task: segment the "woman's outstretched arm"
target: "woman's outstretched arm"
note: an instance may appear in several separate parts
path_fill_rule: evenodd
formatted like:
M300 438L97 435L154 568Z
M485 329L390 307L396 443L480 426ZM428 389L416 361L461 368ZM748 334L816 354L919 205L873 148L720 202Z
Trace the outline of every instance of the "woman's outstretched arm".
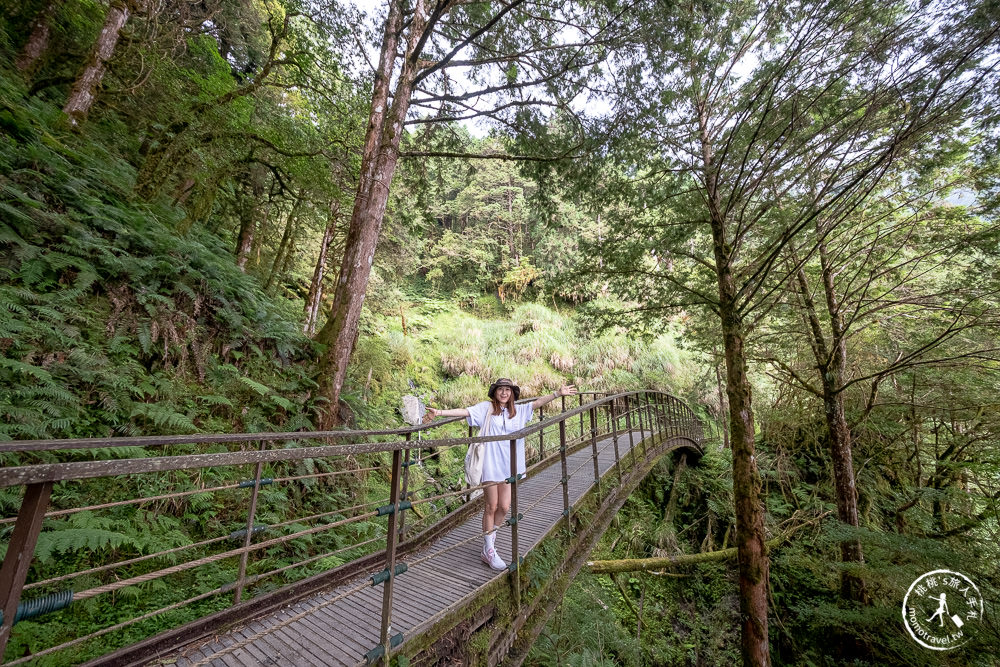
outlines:
M432 420L439 416L450 417L468 417L470 413L468 409L464 408L454 409L448 409L440 410L432 408L428 406L426 412Z
M575 385L569 384L571 385L564 385L554 392L538 398L532 402L532 408L537 409L547 404L560 396L576 395L578 391Z

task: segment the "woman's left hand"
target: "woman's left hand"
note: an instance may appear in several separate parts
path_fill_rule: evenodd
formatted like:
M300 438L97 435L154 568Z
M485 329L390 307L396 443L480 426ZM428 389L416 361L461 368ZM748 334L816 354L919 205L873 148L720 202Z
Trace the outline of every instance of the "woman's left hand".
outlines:
M566 396L578 394L578 390L575 385L571 384L560 387L556 392L557 396Z

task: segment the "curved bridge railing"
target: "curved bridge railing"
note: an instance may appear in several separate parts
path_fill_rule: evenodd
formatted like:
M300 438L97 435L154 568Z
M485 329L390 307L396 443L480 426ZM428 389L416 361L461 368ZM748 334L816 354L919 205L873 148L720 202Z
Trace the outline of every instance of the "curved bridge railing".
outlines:
M166 436L72 440L25 441L0 443L0 501L17 515L0 518L0 538L6 538L6 551L0 571L0 655L8 666L22 664L55 653L77 662L125 646L100 660L101 664L132 664L230 624L367 572L378 571L365 585L382 585L383 597L379 639L364 658L384 661L402 637L390 635L394 580L407 565L396 561L477 511L471 489L464 487L461 462L468 443L495 440L495 436L476 437L455 418L412 427L385 430ZM598 439L610 440L619 477L628 463L619 457L618 436L655 434L700 448L703 437L701 423L684 401L663 392L640 391L615 394L581 393L574 402L563 397L560 411L510 435L510 446L525 437L529 469L562 463L563 518L570 527L573 510L566 490L574 475L590 475L600 494ZM511 518L503 528L510 531L512 571L524 556L518 545L518 476L511 470ZM567 453L589 447L594 465L567 470ZM123 620L114 608L118 600L129 599L138 613ZM45 615L46 632L33 622L22 637L16 623ZM520 603L520 576L512 576L514 603ZM134 536L137 525L149 527L146 538ZM80 498L100 498L105 502L83 505ZM16 488L25 487L18 505Z

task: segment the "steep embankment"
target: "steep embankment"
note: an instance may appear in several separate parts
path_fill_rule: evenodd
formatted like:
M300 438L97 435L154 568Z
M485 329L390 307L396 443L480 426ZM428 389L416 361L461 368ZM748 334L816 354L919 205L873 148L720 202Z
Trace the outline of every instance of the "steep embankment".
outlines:
M304 366L295 362L305 357L309 342L299 332L295 313L263 293L256 281L236 269L231 252L218 237L196 228L183 235L176 230L180 211L165 204L147 205L131 197L134 169L92 139L58 132L58 109L37 101L25 106L18 90L6 82L0 90L0 121L6 130L0 143L0 243L3 247L0 284L0 387L0 438L49 438L224 430L293 429L309 425L302 411L310 389Z

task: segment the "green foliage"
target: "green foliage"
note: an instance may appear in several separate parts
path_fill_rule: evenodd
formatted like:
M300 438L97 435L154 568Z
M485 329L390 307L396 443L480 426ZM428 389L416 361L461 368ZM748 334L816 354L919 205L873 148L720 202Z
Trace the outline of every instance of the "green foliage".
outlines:
M224 427L218 418L235 415L231 397L241 395L250 399L243 425L279 427L308 385L302 368L287 365L308 346L282 306L263 295L254 280L238 271L218 238L196 229L182 238L174 233L177 210L138 203L120 185L131 182L131 168L94 144L77 140L43 124L54 112L36 99L34 120L22 124L32 134L0 143L2 207L8 212L0 226L0 235L9 250L2 265L0 324L1 438L77 437L143 433L182 433L239 428L239 417ZM0 100L11 110L19 92L6 82ZM246 389L233 393L233 381ZM281 386L277 395L267 384Z

